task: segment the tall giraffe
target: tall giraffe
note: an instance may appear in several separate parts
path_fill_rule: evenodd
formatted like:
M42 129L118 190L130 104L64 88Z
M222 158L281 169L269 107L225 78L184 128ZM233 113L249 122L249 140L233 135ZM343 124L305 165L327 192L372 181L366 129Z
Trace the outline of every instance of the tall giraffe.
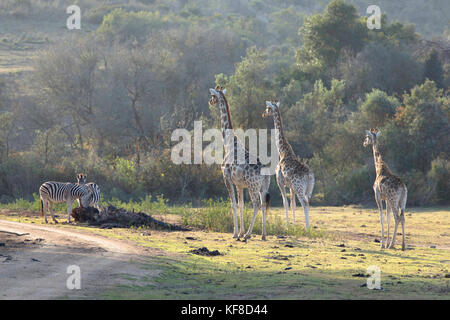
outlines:
M291 207L293 215L293 220L295 224L295 196L296 194L304 210L306 228L309 228L309 202L311 198L315 180L312 170L305 164L298 160L291 146L288 142L284 135L281 115L279 109L280 105L279 102L272 102L266 101L266 108L262 116L264 118L271 116L273 117L276 135L276 143L280 157L279 162L277 166L276 173L277 182L281 192L286 215L286 219L288 223L288 201L286 196L285 187L289 187L291 194Z
M379 150L378 139L381 133L378 129L371 129L370 131L366 129L366 135L363 144L364 148L371 144L373 147L373 153L376 172L376 178L373 187L375 194L375 199L379 210L381 226L381 244L380 248L391 248L394 246L399 221L402 223L402 250L405 250L405 231L404 227L405 223L405 219L404 215L407 198L407 188L400 178L394 175L390 170L387 164L383 161ZM389 240L390 212L393 213L395 224L393 236L389 247L387 247ZM384 237L384 232L383 199L386 203L387 233L386 244Z
M210 105L218 105L221 117L221 125L225 148L225 156L221 167L225 184L227 188L231 201L234 218L234 233L233 238L237 238L244 237L244 240L250 239L256 216L261 207L262 213L262 240L266 240L266 230L265 226L266 220L266 214L270 204L270 196L268 191L270 183L270 175L264 175L260 173L263 167L258 158L255 164L250 163L249 152L245 148L241 141L234 135L228 103L225 97L225 91L218 87L214 89L210 89L211 97L209 101ZM243 214L244 208L244 188L247 188L253 205L253 214L250 226L246 234L244 234L244 218ZM240 230L238 234L237 206L236 202L234 186L236 186L238 197L238 202L240 213ZM239 154L245 154L245 160L237 159Z

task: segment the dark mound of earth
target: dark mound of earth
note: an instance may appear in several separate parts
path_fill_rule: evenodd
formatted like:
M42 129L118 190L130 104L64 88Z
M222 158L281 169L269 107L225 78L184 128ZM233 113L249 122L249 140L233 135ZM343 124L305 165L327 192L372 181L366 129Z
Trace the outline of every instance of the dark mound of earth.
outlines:
M217 250L211 251L207 248L205 247L201 247L203 248L200 248L189 251L191 253L204 256L217 256L222 254Z
M98 226L101 228L123 228L144 226L149 228L161 230L180 231L189 231L189 229L160 221L142 212L129 212L122 208L117 208L111 205L110 205L100 210L92 207L83 208L79 207L72 210L71 215L76 222L86 222L90 225L94 226Z

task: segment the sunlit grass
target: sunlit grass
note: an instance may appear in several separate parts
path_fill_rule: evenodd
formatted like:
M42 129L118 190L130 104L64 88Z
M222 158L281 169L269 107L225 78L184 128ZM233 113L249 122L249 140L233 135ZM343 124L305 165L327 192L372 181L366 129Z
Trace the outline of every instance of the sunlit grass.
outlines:
M137 228L121 228L109 230L95 228L84 225L54 225L58 228L72 228L112 238L131 241L143 247L160 250L163 255L153 256L141 267L161 271L159 276L142 280L140 286L121 286L101 293L100 297L114 299L412 299L449 299L450 289L450 257L448 245L450 241L450 208L415 208L407 210L407 251L400 251L401 234L397 235L397 247L391 250L380 250L379 244L373 240L379 238L379 218L377 210L354 206L349 207L312 207L310 214L311 225L319 227L324 232L324 237L311 237L307 235L290 235L280 238L275 235L268 236L266 241L261 240L259 230L255 230L252 238L246 242L233 240L231 232L215 232L206 228L183 232L170 232L151 230L148 234ZM353 276L367 273L367 268L372 265L380 266L382 291L370 290L363 286L367 278ZM31 223L43 223L38 215L25 217L19 211L2 209L0 213L0 218ZM209 257L193 255L188 251L200 247L206 247L211 250L219 250L221 256ZM284 224L284 208L271 208L270 215L273 221L280 219ZM303 211L298 207L295 225L301 228L304 224ZM223 214L231 216L231 209L225 201ZM180 224L184 216L167 214L166 216L177 217ZM261 212L256 219L261 220Z
M186 226L191 226L214 232L234 232L234 221L230 202L221 200L215 201L210 199L204 201L202 207L198 208L187 208L183 210L183 214L182 223ZM295 224L287 224L285 220L278 215L271 213L270 208L266 218L266 231L268 235L285 235L298 236L321 237L325 234L318 229L313 228L305 229L303 225ZM253 214L253 209L250 205L246 205L244 209L244 225L249 227ZM260 210L254 224L253 233L262 234L262 214ZM239 215L239 210L237 214Z

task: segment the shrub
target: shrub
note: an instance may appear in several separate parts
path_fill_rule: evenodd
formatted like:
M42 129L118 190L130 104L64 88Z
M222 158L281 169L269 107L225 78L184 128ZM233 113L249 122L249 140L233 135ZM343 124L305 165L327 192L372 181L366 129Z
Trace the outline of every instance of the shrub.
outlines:
M133 12L128 12L121 8L117 8L105 16L101 25L97 31L101 34L103 34L109 37L117 37L121 40L125 40L133 37L139 40L143 40L149 36L153 32L169 27L169 19L170 21L170 26L174 26L177 19L174 17L163 16L158 12L143 11Z
M448 196L450 192L450 161L443 157L438 157L437 159L433 160L431 165L431 169L426 176L433 181L435 185L435 189L433 201L439 204L447 204L449 200Z

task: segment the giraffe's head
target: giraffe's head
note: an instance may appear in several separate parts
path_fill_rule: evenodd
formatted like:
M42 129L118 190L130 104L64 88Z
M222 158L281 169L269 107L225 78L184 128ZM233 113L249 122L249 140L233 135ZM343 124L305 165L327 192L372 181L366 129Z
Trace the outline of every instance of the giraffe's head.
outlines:
M272 116L278 110L280 106L280 103L276 101L266 101L266 108L264 112L262 113L262 117L265 118Z
M211 97L209 101L209 103L212 107L213 106L218 103L219 103L219 101L225 102L225 99L226 89L222 88L223 87L216 86L215 89L210 88L209 90L210 90Z
M82 173L78 173L80 174L77 174L77 183L81 184L85 184L86 182L86 175Z
M376 127L375 129L365 130L366 134L363 144L364 147L366 147L371 144L375 144L377 141L377 140L381 133Z

